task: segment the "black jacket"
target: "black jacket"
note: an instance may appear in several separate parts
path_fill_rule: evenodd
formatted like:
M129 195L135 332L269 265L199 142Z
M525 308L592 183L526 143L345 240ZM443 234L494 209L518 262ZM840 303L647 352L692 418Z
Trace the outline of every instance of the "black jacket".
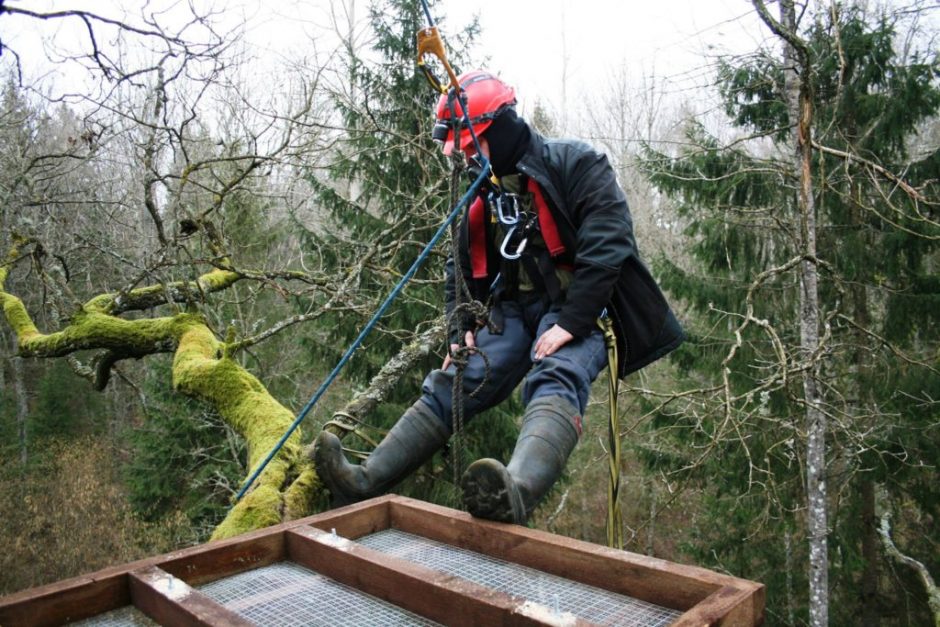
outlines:
M574 266L574 272L557 324L576 337L583 337L596 327L598 318L605 308L613 321L618 343L620 368L618 375L622 377L658 359L678 346L684 338L683 332L658 286L639 257L626 198L605 155L578 141L545 139L533 131L528 149L516 165L518 170L538 183L551 210L566 250L556 261ZM500 266L499 252L487 247L489 278L472 280L469 256L469 224L465 213L460 229L459 253L462 271L475 298L484 300ZM453 260L447 260L446 304L448 313L453 310L455 297Z

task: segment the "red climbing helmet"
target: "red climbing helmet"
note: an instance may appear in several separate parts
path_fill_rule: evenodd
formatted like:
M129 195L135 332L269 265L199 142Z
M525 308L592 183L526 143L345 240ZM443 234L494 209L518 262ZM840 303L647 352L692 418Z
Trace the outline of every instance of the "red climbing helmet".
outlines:
M514 89L487 71L475 70L460 75L457 80L467 99L470 121L474 132L479 136L490 126L494 118L504 110L516 104ZM443 142L445 151L449 153L453 147L454 140L453 133L454 124L449 97L446 93L439 98L436 110L436 121L432 133L433 139ZM460 147L463 151L472 144L472 135L466 126L460 102L454 97L452 108L461 122Z

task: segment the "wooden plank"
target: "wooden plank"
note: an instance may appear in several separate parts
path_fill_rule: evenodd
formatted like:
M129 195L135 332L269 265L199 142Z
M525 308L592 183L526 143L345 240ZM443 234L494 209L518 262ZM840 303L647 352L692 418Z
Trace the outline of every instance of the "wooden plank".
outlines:
M284 536L284 529L279 526L204 545L197 552L190 549L165 555L155 560L154 565L191 585L198 585L249 570L282 561L285 557Z
M0 598L0 625L8 626L41 627L77 621L128 605L131 601L126 573L121 572L103 576L82 576L34 589L26 590Z
M390 522L389 502L396 498L393 494L380 497L329 511L306 519L307 524L326 531L336 530L337 534L347 538L354 539L389 528Z
M319 573L371 595L443 624L461 626L490 625L591 625L567 613L555 615L549 608L493 590L466 580L372 550L340 536L311 527L294 529L286 533L288 554L290 559Z
M221 626L248 627L254 624L216 602L178 578L155 566L129 573L129 584L131 597L135 606L161 624L188 627Z
M403 497L398 497L390 502L392 527L443 542L535 568L539 570L666 607L686 611L725 586L751 590L756 584L696 567L684 566L645 556L599 546L518 526L475 519L468 514Z
M763 598L764 587L758 583L743 589L739 587L727 586L721 588L710 595L679 617L671 627L697 627L717 625L728 627L749 627L763 624L764 619L763 608ZM760 598L759 608L755 607L754 598L757 594Z

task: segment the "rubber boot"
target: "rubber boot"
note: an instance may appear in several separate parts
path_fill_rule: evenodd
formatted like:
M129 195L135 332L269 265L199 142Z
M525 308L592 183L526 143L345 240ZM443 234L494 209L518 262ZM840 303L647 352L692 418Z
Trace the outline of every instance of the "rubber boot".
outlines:
M579 435L574 423L580 412L566 400L558 396L537 398L527 407L518 439L509 464L505 466L495 459L486 458L478 460L469 466L462 479L463 498L467 510L475 517L524 525L537 505L561 475L568 457L576 445Z
M343 453L340 439L334 434L324 431L319 434L314 449L314 462L317 473L331 493L333 506L345 505L383 494L418 468L446 443L451 434L446 425L420 400L407 410L365 461L357 465L348 463Z

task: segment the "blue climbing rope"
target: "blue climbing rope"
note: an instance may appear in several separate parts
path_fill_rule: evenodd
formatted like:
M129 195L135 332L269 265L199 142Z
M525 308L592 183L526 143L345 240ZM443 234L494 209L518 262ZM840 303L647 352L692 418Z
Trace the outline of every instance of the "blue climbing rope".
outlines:
M339 373L362 343L407 283L416 273L427 258L433 248L477 191L487 177L489 170L489 161L482 154L483 168L470 187L452 210L418 257L346 351L340 360L308 402L288 429L256 470L252 474L236 496L236 502L240 500L254 483L257 478L333 382Z

